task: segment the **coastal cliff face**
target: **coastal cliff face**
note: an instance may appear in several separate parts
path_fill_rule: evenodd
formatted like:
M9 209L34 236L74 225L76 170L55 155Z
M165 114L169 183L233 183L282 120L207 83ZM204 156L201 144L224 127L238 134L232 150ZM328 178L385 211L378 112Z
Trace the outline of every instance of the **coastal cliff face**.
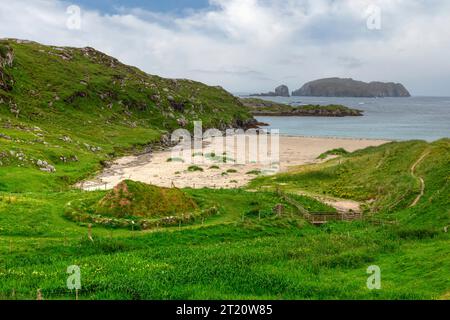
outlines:
M299 89L292 93L293 96L316 96L339 97L409 97L410 93L408 91L402 84L389 82L390 83L376 82L372 82L368 83L354 80L350 78L342 79L344 78L328 78L324 79L321 79L309 82L305 84Z
M281 85L277 87L276 87L274 91L272 92L256 94L252 94L251 96L274 96L289 97L290 95L289 88L285 85Z

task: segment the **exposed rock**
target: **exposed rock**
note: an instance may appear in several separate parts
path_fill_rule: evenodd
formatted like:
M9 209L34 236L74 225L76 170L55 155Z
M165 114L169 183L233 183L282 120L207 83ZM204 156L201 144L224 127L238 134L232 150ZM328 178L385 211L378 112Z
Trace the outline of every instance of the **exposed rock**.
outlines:
M67 136L64 136L59 139L65 142L70 143L72 142L72 139L71 138Z
M13 115L14 113L17 119L18 118L20 113L20 109L18 108L17 104L13 103L10 103L10 111Z
M68 156L70 157L64 156L60 156L60 160L65 163L72 162L77 162L79 161L77 156L75 155L71 156Z
M14 79L8 73L5 69L8 67L12 67L14 59L14 52L12 48L8 45L6 45L0 44L0 88L6 91L10 91L12 88L14 83Z
M10 136L6 135L7 134L0 133L0 138L2 138L8 140L12 140Z
M389 82L390 83L376 82L372 82L368 83L354 80L350 78L328 78L324 79L321 79L309 82L305 84L299 89L292 93L293 96L317 96L340 97L408 97L411 95L408 91L402 84Z
M86 143L84 143L84 145L89 151L93 152L97 152L103 150L101 149L103 148L99 147L92 146Z
M281 85L277 87L276 87L274 92L263 93L257 94L253 94L250 96L277 96L288 97L290 96L289 89L286 85Z
M51 173L56 172L56 171L55 167L49 164L46 161L38 159L36 163L36 164L39 168L42 171Z
M182 127L186 127L188 123L186 119L182 118L181 118L177 119L177 121L178 125Z
M285 85L281 85L276 88L275 87L275 92L276 96L280 96L289 97L290 95L289 88Z

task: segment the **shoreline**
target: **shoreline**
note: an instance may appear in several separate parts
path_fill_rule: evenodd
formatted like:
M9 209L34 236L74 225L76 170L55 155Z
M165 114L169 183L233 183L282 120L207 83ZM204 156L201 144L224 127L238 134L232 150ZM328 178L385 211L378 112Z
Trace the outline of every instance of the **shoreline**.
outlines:
M163 187L196 188L236 188L243 187L250 181L258 176L257 172L269 174L279 173L288 171L290 167L323 162L333 157L329 157L325 160L316 159L321 154L334 148L343 148L350 152L372 146L376 146L391 142L391 140L347 138L306 137L285 135L279 135L279 160L271 165L246 161L242 164L222 162L222 156L217 157L219 161L208 159L205 155L214 151L223 150L218 147L224 141L206 141L202 149L203 155L197 155L194 151L192 154L194 162L171 161L173 157L171 149L136 155L130 155L116 159L112 163L93 179L76 184L77 187L87 191L111 189L123 180L129 179ZM237 152L243 151L233 150L234 153L225 155L230 159L237 159ZM188 169L193 166L197 167L195 171ZM248 160L246 152L244 159Z

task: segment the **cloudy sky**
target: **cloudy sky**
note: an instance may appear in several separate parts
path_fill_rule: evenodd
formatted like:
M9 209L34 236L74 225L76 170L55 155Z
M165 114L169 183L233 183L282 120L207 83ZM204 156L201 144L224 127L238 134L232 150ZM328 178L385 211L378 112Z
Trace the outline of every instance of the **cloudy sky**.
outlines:
M0 0L0 37L28 39L46 44L82 47L90 46L118 58L125 63L137 66L147 72L167 77L190 78L214 85L220 85L233 92L266 92L281 84L287 84L293 91L309 80L332 76L347 77L367 81L375 80L401 82L415 95L450 96L450 0L221 0L100 0L96 1L82 0L65 1L49 0ZM68 9L72 4L81 8L79 24L76 10Z

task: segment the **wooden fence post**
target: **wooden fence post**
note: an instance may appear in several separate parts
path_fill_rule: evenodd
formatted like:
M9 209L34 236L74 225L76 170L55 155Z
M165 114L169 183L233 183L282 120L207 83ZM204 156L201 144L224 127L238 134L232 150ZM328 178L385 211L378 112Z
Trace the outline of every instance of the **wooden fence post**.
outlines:
M92 235L92 225L90 222L88 225L88 236L89 240L93 242L94 241Z
M43 300L42 293L41 294L41 289L37 289L37 299L35 299L40 301Z

